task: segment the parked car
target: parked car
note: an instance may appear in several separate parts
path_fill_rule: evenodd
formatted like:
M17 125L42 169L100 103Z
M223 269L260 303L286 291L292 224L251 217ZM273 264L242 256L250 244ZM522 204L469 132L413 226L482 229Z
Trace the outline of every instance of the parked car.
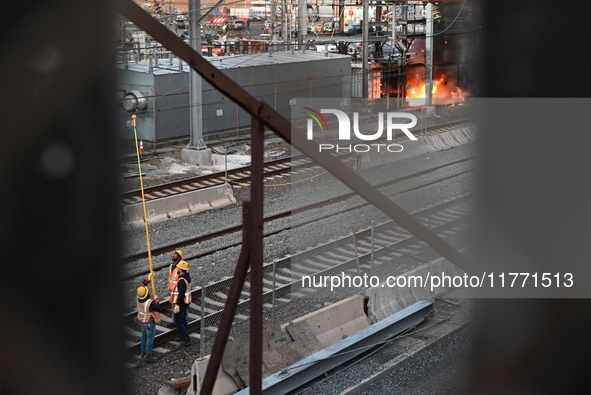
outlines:
M246 25L245 21L241 19L235 19L231 24L231 30L240 30L248 28L246 26Z
M315 45L315 49L317 52L321 52L338 53L338 50L336 45L332 43L329 44L325 43L319 43Z
M392 46L391 42L380 42L372 44L369 48L369 56L375 58L383 59L387 59L391 57L394 58L400 58L401 54L398 48L394 46L394 51L392 51Z
M360 24L356 24L352 25L349 25L344 28L343 33L343 34L347 35L351 35L362 34L362 25Z

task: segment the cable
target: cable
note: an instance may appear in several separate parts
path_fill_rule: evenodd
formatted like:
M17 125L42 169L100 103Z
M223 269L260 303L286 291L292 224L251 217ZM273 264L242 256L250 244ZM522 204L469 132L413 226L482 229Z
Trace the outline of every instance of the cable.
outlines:
M453 21L443 30L439 32L435 33L434 33L430 36L433 37L442 34L446 31L455 23L462 11L466 3L466 0L464 0L461 7Z

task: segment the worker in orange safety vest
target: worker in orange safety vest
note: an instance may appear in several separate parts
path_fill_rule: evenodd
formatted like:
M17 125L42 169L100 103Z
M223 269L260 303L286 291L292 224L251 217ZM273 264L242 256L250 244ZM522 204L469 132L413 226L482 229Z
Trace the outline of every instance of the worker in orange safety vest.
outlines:
M155 362L156 358L152 354L155 335L156 324L161 323L161 317L160 315L161 307L158 299L149 298L149 290L147 285L152 279L155 273L150 273L138 288L137 291L137 308L138 314L136 318L140 323L141 331L141 351L140 358L148 361L149 362Z
M168 285L168 289L171 293L169 300L172 304L173 295L174 290L175 292L176 287L177 277L178 275L176 266L182 259L183 254L181 250L175 250L172 254L172 261L169 267Z
M188 307L192 301L191 290L191 278L189 274L189 267L186 261L183 260L176 265L178 274L176 287L171 296L171 302L173 310L173 321L178 332L181 345L185 346L191 344L188 332Z

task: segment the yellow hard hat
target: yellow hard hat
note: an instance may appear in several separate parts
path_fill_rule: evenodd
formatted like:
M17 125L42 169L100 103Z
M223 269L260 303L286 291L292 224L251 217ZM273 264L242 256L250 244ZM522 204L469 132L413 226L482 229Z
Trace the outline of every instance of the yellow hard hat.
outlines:
M140 300L146 299L148 296L148 292L149 292L147 287L143 285L142 285L138 287L137 291L137 295Z
M181 260L176 266L176 267L185 271L189 271L189 267L187 262L183 260Z
M176 250L172 252L178 254L181 258L182 260L183 254L181 250Z

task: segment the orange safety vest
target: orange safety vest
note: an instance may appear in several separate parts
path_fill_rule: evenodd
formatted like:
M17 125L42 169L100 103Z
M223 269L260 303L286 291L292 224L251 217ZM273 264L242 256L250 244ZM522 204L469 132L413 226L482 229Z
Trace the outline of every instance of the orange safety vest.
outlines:
M161 323L161 318L160 313L155 311L149 310L149 307L152 301L151 299L148 299L144 302L137 302L137 309L138 311L137 320L143 323L147 323L153 320L157 323Z
M184 300L183 300L185 304L189 304L192 302L191 287L189 282L184 278L179 278L185 281L187 285L187 288L184 296ZM179 293L177 288L175 288L175 290L171 295L170 302L176 304L178 300Z
M173 270L173 266L172 263L169 267L168 287L169 291L174 291L176 288L177 278L177 274L178 270L175 265Z

